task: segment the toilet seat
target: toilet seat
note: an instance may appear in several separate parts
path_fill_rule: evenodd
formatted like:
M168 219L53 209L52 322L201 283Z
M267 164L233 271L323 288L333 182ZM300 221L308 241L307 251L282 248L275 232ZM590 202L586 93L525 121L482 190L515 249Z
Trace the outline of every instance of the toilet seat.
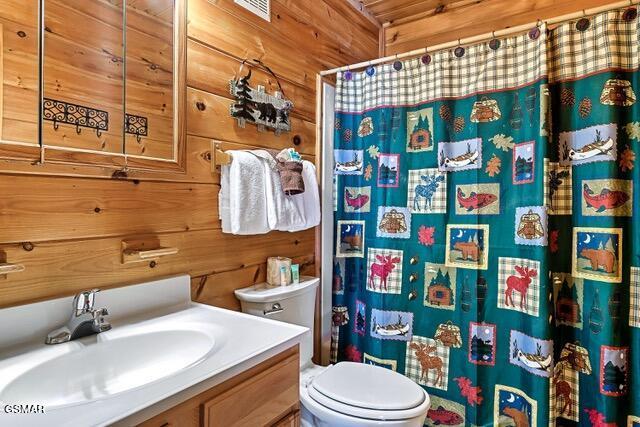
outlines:
M427 394L422 388L406 377L388 369L371 365L349 362L341 362L325 370L316 376L308 383L304 397L308 396L316 404L320 405L328 410L356 418L383 421L393 421L406 420L425 415L429 405L429 398Z

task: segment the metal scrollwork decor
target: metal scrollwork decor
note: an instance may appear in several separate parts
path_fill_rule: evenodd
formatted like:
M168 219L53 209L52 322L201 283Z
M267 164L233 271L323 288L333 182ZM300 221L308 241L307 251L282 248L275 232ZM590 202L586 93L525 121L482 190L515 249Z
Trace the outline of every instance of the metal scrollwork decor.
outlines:
M43 119L53 122L54 130L58 130L60 123L76 126L76 134L81 134L81 127L89 128L95 130L97 137L101 136L103 131L107 131L109 127L109 112L89 107L58 100L48 98L44 98L43 103Z
M125 132L136 136L136 140L139 144L141 141L141 136L148 136L148 121L147 117L130 114L126 113L125 116Z

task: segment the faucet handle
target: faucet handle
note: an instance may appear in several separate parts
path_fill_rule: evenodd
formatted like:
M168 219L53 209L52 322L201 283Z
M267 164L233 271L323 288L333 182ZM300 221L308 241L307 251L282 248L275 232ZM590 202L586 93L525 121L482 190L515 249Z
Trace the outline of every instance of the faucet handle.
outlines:
M92 312L93 316L93 322L97 332L103 332L111 329L112 326L109 322L105 321L104 316L107 316L109 313L107 308L100 308Z
M98 309L93 311L94 315L94 317L100 317L109 315L108 309L105 307Z
M74 311L76 316L80 316L93 310L95 302L95 294L101 290L97 289L94 289L92 290L84 291L79 293L74 297L73 306Z

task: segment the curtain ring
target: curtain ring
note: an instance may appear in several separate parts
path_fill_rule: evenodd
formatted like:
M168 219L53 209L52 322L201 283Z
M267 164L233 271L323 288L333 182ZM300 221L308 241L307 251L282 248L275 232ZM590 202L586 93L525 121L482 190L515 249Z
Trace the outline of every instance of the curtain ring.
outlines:
M429 55L428 46L426 46L424 50L424 52L420 59L420 60L422 63L422 64L426 65L430 64L432 59L430 53Z
M492 37L490 41L489 40L489 45L490 49L495 51L495 50L499 49L501 44L500 40L497 39L495 35L495 31L492 31Z
M372 62L370 59L367 63L367 66L365 71L368 76L371 77L375 74L375 69L372 64Z
M461 45L461 39L458 39L458 45L454 51L454 55L458 58L461 58L463 55L464 57L465 50Z
M401 70L403 66L402 62L400 62L398 58L399 54L397 53L396 52L394 59L395 57L395 60L393 64L393 68L397 71L399 71Z
M349 66L347 66L347 68L343 75L344 79L348 81L349 81L352 79L353 75L351 71Z

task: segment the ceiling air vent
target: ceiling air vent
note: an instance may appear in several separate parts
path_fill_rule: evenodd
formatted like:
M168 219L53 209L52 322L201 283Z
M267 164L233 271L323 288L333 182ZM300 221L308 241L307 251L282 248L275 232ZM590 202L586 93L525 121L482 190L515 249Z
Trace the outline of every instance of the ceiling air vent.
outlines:
M236 4L237 4L243 7L258 16L270 22L270 0L234 0Z

